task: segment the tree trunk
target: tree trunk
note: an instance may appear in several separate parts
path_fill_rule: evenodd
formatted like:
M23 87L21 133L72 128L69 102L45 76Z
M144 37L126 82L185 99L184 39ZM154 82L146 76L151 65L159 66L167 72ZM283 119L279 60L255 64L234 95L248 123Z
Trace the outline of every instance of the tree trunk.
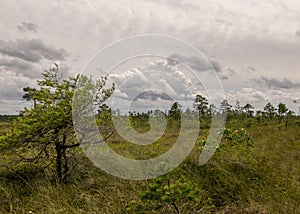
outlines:
M66 154L66 150L64 147L62 154L63 152L63 157L64 163L63 168L64 166L62 181L63 183L67 183L67 179L69 175L69 160Z
M59 142L58 142L55 144L56 148L55 146L56 152L56 167L58 182L60 185L63 181L62 164L63 166L62 160L63 156L62 147L61 147Z
M58 182L59 184L66 183L69 173L69 159L67 156L66 152L67 148L66 144L67 136L66 134L63 134L63 138L61 142L59 141L57 141L55 145L56 153L56 167Z
M64 168L63 169L62 182L65 183L67 182L67 180L69 173L69 160L66 153L66 143L67 137L66 133L63 134L62 145L62 154L64 163L63 166Z

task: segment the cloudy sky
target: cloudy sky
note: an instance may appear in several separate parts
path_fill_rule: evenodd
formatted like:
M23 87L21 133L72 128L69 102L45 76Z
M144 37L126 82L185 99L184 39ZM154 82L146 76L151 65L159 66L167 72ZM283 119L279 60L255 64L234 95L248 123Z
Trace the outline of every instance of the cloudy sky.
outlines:
M182 40L197 48L207 57L218 74L223 86L226 98L233 104L238 99L242 105L250 103L259 109L269 102L276 105L280 102L284 102L297 113L299 104L294 104L293 100L300 98L300 1L294 0L213 0L209 1L195 0L179 0L175 1L163 0L126 0L105 1L71 0L60 1L16 0L8 1L2 0L0 11L0 114L15 114L27 103L22 99L22 88L29 85L33 86L43 70L49 68L55 61L59 61L61 69L65 76L74 75L81 72L92 57L100 50L110 44L126 37L143 34L158 34L174 37ZM112 77L117 82L126 76L132 81L126 81L128 89L137 83L139 78L146 78L151 76L152 80L156 80L170 91L182 97L188 97L187 90L183 87L191 84L184 70L174 70L174 65L170 65L169 60L154 59L150 62L139 62L120 73L115 73ZM153 74L154 69L171 70L176 78L184 83L173 84L177 81L165 82L162 76ZM117 94L125 99L128 95L125 91L117 90ZM190 66L198 72L202 71L195 62ZM151 68L148 75L139 75L147 68ZM180 56L189 60L193 63L193 56ZM165 96L159 95L160 101Z

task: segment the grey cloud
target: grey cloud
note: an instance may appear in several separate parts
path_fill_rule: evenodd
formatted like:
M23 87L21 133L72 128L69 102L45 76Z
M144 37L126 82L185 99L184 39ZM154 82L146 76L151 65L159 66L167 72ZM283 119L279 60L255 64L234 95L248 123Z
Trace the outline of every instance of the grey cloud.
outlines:
M220 72L222 71L222 66L218 61L211 59L209 61L214 69L215 71Z
M225 68L227 69L222 69L219 73L220 78L223 80L227 80L232 76L236 74L236 71L235 70L230 68Z
M18 26L17 27L19 31L24 32L32 32L37 33L38 29L38 25L34 23L30 22L22 22L22 24Z
M13 75L20 75L20 74L25 77L27 77L31 79L36 79L41 77L41 72L42 72L44 68L43 69L44 66L34 63L30 62L17 58L0 58L0 71L3 72L11 72L15 74ZM59 67L59 76L60 76L65 79L72 76L71 67L70 67L65 64L60 64Z
M296 31L296 36L299 37L300 37L300 30Z
M22 76L18 76L10 72L1 72L0 77L0 89L1 93L0 94L0 98L4 100L13 100L22 99L23 91L22 93L22 88L27 86L30 84L30 80L29 79Z
M222 80L226 80L230 78L232 76L236 74L235 70L234 70L230 68L224 68L221 64L221 63L214 59L210 59L200 58L196 56L190 56L179 54L174 54L170 55L167 61L168 65L173 66L177 64L178 63L183 63L188 66L192 69L202 72L206 71L210 71L213 70L217 72Z
M45 44L42 40L38 39L19 39L21 40L11 41L0 40L0 53L3 55L7 55L7 56L19 58L27 61L34 62L38 62L43 58L50 60L65 60L65 57L69 55L67 51L63 49L58 49L50 45Z
M7 59L9 58L0 58L0 71L3 72L11 72L15 74L13 75L23 75L24 77L28 77L32 79L35 79L40 77L41 70L42 68L40 65L17 58Z
M222 19L215 19L216 22L221 24L224 25L230 26L233 25L232 22L226 21Z
M286 78L284 78L281 80L275 79L277 78L260 77L261 78L256 78L252 79L253 82L261 86L266 86L271 89L281 88L282 89L295 89L300 88L300 83L298 82L294 82Z
M251 73L256 71L256 69L252 67L248 67L246 70L247 73Z
M196 56L190 55L184 55L176 53L173 54L168 57L168 63L169 65L173 65L177 63L183 63L193 69L200 71L207 71L213 69L218 72L220 72L222 68L222 66L217 61L210 59L212 60L205 60L204 58L200 58Z
M147 0L144 2L153 2L153 3L162 5L163 4L166 8L166 6L169 7L174 10L183 10L187 12L191 10L198 10L198 7L195 7L195 5L188 1L179 0L175 1L163 0Z
M32 68L32 63L16 58L12 59L0 58L0 67L4 67L9 69L8 70L12 69L15 70L20 70L22 71L27 70Z
M146 91L148 92L144 92L138 95L134 100L134 101L141 100L149 100L156 101L160 99L161 100L174 100L171 97L164 93L158 93L151 91Z

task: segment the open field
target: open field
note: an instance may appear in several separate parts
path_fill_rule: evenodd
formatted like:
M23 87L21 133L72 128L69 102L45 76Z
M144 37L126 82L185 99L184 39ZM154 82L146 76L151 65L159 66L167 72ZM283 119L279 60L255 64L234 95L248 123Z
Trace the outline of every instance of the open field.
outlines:
M185 161L173 172L166 176L172 184L182 176L197 186L198 190L196 197L189 201L182 199L178 201L178 207L185 213L191 213L189 206L193 206L196 213L300 213L300 132L299 119L292 120L287 131L274 121L257 122L255 119L245 122L233 118L226 124L229 130L245 128L253 140L254 147L239 147L226 145L226 139L222 141L219 152L204 166L199 166L197 162L201 151L197 142L193 151ZM132 201L140 201L140 193L147 191L148 187L154 184L155 180L136 181L124 180L108 174L97 168L79 151L74 158L76 165L72 170L70 181L65 185L56 185L55 174L55 168L50 166L44 170L39 164L30 164L26 163L12 164L12 159L17 159L15 154L2 151L0 163L0 213L158 213L162 212L169 213L175 213L173 209L167 206L159 211L135 211L135 208L130 208ZM149 158L169 149L176 137L177 128L169 130L151 149L140 149L139 154L144 154L143 158ZM128 146L116 136L112 136L110 145L113 149L121 154L130 156ZM3 135L7 127L8 123L2 123L0 127ZM208 130L204 128L201 132L199 140L204 138Z

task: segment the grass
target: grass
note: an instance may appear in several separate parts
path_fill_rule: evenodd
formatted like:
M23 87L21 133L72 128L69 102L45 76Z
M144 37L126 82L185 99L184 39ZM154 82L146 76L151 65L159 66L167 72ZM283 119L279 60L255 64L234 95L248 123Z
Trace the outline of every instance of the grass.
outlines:
M227 128L233 129L246 128L254 140L254 148L238 150L231 147L221 147L220 155L216 153L206 165L198 166L198 160L200 152L197 145L185 162L180 165L179 169L169 174L173 179L183 175L190 181L197 185L201 191L197 197L199 204L199 210L205 201L210 201L215 206L210 211L216 213L300 213L300 127L297 121L292 122L286 131L275 122L271 121L258 122L254 120L243 122L232 120L227 123ZM3 164L14 155L2 153L0 159L0 213L128 213L126 208L132 200L139 200L139 193L147 190L148 186L154 182L153 180L139 181L124 180L110 175L95 167L80 151L76 157L77 167L72 170L72 175L68 184L60 186L56 185L54 165L44 170L37 165L24 164L12 165L8 168ZM148 148L144 146L131 148L129 153L127 144L115 135L110 142L111 147L121 154L137 158L149 158L169 149L173 144L176 137L175 129L169 129L162 138ZM5 131L7 124L0 124L2 135ZM204 128L201 135L206 135L208 130ZM161 213L158 211L149 211L146 213ZM170 210L164 213L175 213Z

